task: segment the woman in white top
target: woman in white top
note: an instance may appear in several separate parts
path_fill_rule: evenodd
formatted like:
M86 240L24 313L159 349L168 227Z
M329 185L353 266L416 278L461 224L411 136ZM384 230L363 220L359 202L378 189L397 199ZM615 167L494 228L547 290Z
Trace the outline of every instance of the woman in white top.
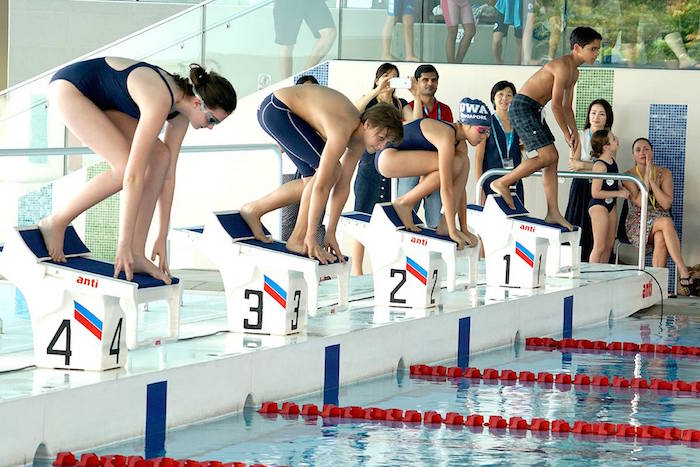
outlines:
M596 99L590 103L586 116L586 122L583 130L579 130L579 145L571 151L569 159L569 168L573 171L592 171L594 161L591 156L591 135L599 130L611 128L614 120L612 107L609 102L604 99ZM588 206L591 199L591 179L574 179L571 185L568 204L565 214L566 220L582 229L581 242L581 261L588 262L593 245L593 236L590 217L588 211Z

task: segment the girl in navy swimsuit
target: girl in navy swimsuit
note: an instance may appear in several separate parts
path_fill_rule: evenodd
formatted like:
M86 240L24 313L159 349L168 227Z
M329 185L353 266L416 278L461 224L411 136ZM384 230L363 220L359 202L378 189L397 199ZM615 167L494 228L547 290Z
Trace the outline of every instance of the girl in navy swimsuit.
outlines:
M418 231L412 220L411 211L418 201L439 188L444 211L436 230L439 234L449 236L462 249L464 245L475 246L478 241L477 237L468 231L466 223L466 195L465 188L469 171L469 162L465 141L474 146L488 138L490 132L491 114L481 100L465 98L460 102L460 122L454 125L450 123L426 118L412 121L404 125L404 139L398 147L386 149L375 154L375 164L378 171L385 177L397 177L420 176L421 180L417 186L393 202L394 208L408 230ZM459 219L459 229L456 222L456 215Z
M115 256L115 278L122 270L130 281L134 272L143 272L170 284L165 245L173 196L175 168L179 150L189 124L196 128L211 128L222 121L235 109L237 100L233 87L226 79L195 64L190 66L189 79L165 71L154 65L123 58L105 57L74 63L58 71L52 78L49 87L49 99L69 130L86 146L105 159L112 169L91 179L70 202L38 224L53 261L64 262L63 241L65 229L72 220L92 206L123 189L123 203L120 215L119 238ZM158 268L145 257L145 242L157 201L160 201L160 229L151 258L159 257ZM166 122L165 136L159 140L159 133Z
M608 263L614 242L617 222L616 197L629 198L629 191L620 185L617 180L601 179L593 179L591 186L591 198L588 209L591 219L593 234L593 248L590 255L589 263ZM618 139L608 128L594 132L591 138L591 157L597 159L593 166L593 172L608 173L619 173L615 158L619 143Z

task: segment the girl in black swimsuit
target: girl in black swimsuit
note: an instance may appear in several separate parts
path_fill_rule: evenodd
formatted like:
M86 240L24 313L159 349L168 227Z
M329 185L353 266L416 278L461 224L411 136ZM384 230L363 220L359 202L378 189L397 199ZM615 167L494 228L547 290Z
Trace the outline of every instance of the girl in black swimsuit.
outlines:
M590 263L608 263L613 246L617 222L616 197L629 198L629 191L620 185L617 180L603 179L594 179L591 185L591 200L588 208L591 219L593 234L593 247L590 257ZM616 153L619 146L619 140L608 128L594 132L591 138L591 157L597 159L593 166L593 171L603 173L618 173L618 168L615 159Z

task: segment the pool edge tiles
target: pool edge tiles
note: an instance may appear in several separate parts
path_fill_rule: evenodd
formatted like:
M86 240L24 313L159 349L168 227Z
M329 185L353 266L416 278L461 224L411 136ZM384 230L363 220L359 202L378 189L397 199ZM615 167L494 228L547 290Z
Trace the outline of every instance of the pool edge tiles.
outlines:
M480 287L472 293L478 298L483 291L484 301L458 306L469 294L463 291L442 294L445 304L442 310L419 319L409 319L323 336L312 336L295 344L262 349L230 356L218 356L209 361L159 369L132 375L126 374L104 381L79 387L42 392L39 385L29 396L0 402L0 418L19 420L15 425L0 427L0 437L16 440L2 462L21 464L31 462L39 443L43 442L50 456L60 450L76 451L144 435L146 427L146 396L148 384L167 381L167 427L172 428L241 410L250 395L254 404L267 400L280 400L323 390L327 348L337 346L339 386L395 371L400 358L405 365L457 358L460 339L460 319L470 317L469 353L479 352L511 344L519 331L521 338L533 335L562 335L566 300L572 300L570 321L573 329L605 321L611 317L624 317L658 302L661 295L655 286L648 296L649 275L629 272L590 274L574 280L558 279L553 287L524 297L487 300L485 288ZM662 286L666 279L666 269L651 269ZM52 370L33 370L12 375L34 379L38 373ZM463 328L461 342L466 341Z

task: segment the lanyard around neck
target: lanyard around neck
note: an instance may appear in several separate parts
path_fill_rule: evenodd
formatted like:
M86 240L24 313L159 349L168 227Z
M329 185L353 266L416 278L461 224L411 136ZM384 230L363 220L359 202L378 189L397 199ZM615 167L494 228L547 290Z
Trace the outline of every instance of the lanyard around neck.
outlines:
M503 131L505 136L506 142L506 157L504 158L502 149L499 142L499 139L495 131L495 128L493 124L493 118L491 122L492 132L493 136L494 134L495 141L494 141L499 153L500 158L503 166L505 167L504 163L504 159L512 159L510 156L510 150L512 146L514 139L513 131L506 133L503 125L500 119L497 114L493 114L496 120Z
M435 99L435 104L437 107L437 118L438 120L442 120L441 115L441 108L438 101L436 100ZM424 104L423 103L423 108L424 116L430 118L429 115L429 113L426 105Z

